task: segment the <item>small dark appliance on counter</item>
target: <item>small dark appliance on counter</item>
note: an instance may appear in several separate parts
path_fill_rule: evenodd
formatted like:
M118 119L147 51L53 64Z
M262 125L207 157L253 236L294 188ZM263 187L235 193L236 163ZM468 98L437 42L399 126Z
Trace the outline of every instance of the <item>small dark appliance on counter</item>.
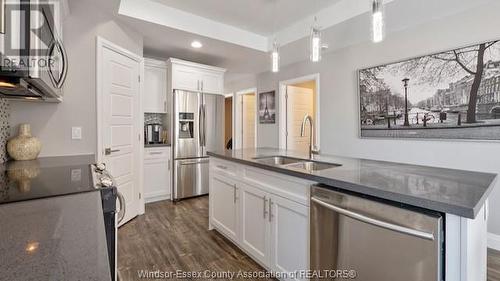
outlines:
M145 126L145 143L148 144L158 144L162 143L162 136L163 128L161 124L149 124Z

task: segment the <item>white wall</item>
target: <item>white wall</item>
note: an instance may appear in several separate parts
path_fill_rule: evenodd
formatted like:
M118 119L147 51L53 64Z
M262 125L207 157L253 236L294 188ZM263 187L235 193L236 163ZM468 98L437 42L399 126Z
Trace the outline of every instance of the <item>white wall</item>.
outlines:
M225 94L229 94L248 89L253 88L255 88L257 84L256 75L241 75L243 76L238 75L238 78L231 77L230 75L226 75L225 78L224 92Z
M96 36L100 36L142 56L143 50L142 36L136 32L125 27L113 19L111 15L101 12L95 7L84 1L71 1L71 13L63 22L64 42L69 58L69 69L67 79L64 88L64 101L59 104L45 104L21 102L11 102L11 125L13 133L17 133L17 126L21 123L30 123L32 127L32 133L41 139L42 146L41 156L47 156L96 153L96 148L95 63ZM71 126L79 126L83 128L83 140L71 140Z
M359 139L358 134L359 126L358 118L357 69L369 66L373 66L417 56L493 39L500 39L500 19L499 15L500 3L497 1L485 8L472 10L397 33L389 35L383 43L375 44L368 42L327 54L320 63L314 64L307 61L284 67L277 74L265 73L258 74L257 85L259 92L277 90L279 81L320 72L321 104L321 151L324 153L436 166L500 173L500 143L484 142L430 141ZM278 126L258 124L258 147L278 147ZM500 187L497 187L491 197L489 231L500 235ZM345 32L357 32L351 27L360 25L344 23Z

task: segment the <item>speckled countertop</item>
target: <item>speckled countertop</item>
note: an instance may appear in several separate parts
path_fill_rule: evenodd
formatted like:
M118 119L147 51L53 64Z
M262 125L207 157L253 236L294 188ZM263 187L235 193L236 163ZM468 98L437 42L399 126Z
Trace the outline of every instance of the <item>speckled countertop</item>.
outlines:
M147 148L163 147L170 147L171 145L172 144L164 143L158 143L156 144L145 144L144 147Z
M261 148L252 149L216 151L208 152L209 156L220 158L305 179L337 188L368 195L401 203L468 218L475 218L494 186L497 174L413 165L399 163L325 155L316 155L314 160L331 163L338 164L342 166L319 171L308 172L295 168L267 165L256 162L254 158L266 156L287 156L306 159L308 155L276 149Z
M22 201L79 193L96 191L92 183L91 172L89 164L95 163L95 159L94 155L79 155L73 156L45 157L30 161L10 161L0 165L0 205L3 204Z
M93 280L100 281L111 280L108 258L100 191L90 192L0 205L0 280Z

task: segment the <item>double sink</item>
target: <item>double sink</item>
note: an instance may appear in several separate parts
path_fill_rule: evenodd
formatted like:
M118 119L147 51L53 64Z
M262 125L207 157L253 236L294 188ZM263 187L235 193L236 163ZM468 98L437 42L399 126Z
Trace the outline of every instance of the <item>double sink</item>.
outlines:
M269 165L274 166L279 166L285 168L296 169L301 170L307 172L319 171L338 167L342 165L336 164L316 161L309 159L303 159L291 157L283 156L268 156L266 157L260 157L254 158L255 161L261 164Z

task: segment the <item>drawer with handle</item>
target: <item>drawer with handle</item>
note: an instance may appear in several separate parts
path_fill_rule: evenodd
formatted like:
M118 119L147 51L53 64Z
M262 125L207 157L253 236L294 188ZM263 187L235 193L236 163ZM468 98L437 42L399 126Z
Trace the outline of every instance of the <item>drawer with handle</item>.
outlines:
M144 151L144 159L169 159L170 157L170 147L163 147L161 148L145 148Z
M227 174L232 176L236 176L237 172L237 167L238 166L233 163L214 158L211 158L211 165L210 163L211 168L214 172L219 173Z

